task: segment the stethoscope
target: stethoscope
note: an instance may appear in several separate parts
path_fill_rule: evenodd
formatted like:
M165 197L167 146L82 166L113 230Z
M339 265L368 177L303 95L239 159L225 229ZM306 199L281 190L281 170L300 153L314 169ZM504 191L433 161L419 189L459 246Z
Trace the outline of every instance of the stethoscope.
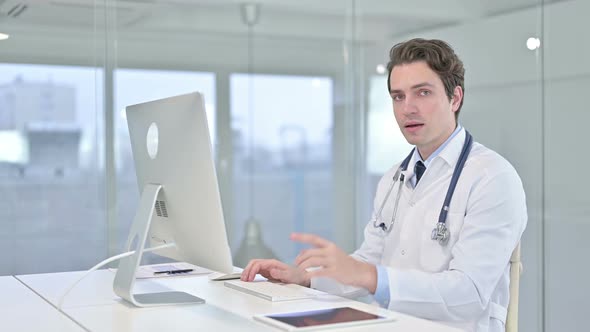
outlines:
M401 190L405 177L403 173L407 168L410 161L414 153L415 147L401 164L394 175L393 180L383 200L373 221L374 228L380 228L386 233L390 233L393 227L396 217L400 198ZM450 238L450 233L446 225L446 220L451 200L460 175L472 147L473 139L469 132L466 131L466 137L458 162L455 167L447 193L436 226L432 231L431 235L431 239L437 241L442 246L446 245ZM387 202L397 179L398 185L397 193L392 218L388 226L384 222L378 223L381 218L384 207Z

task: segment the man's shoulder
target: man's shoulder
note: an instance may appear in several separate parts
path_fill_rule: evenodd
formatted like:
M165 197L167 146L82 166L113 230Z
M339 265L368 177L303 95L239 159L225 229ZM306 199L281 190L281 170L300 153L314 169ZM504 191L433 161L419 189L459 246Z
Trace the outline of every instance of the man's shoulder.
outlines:
M487 147L480 143L475 142L468 159L469 165L465 167L472 167L481 171L486 174L493 176L502 173L507 173L512 174L518 177L518 173L511 163L503 156L497 152Z
M381 177L378 183L378 187L384 186L390 184L395 174L399 168L401 164L401 161L400 161L387 170Z

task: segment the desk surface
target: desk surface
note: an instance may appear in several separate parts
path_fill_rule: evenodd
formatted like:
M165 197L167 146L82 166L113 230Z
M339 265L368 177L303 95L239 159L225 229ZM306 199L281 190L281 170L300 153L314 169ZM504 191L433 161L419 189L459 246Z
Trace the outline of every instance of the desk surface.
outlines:
M102 270L93 273L80 283L65 299L63 308L66 313L84 327L93 331L155 331L159 332L167 330L182 331L206 330L229 331L278 331L252 319L252 315L327 308L342 306L350 306L375 313L394 317L397 321L390 323L384 323L344 329L348 331L431 331L451 332L457 330L443 325L399 313L389 311L362 303L327 294L316 299L281 302L272 302L225 287L222 282L209 281L206 275L194 276L179 276L164 278L137 280L135 288L136 293L153 292L175 290L184 291L205 299L206 304L136 308L116 296L112 289L114 273L107 270ZM58 273L17 276L16 277L53 304L57 304L61 293L80 276L82 272Z
M1 330L6 331L84 331L84 329L75 323L56 309L12 276L0 277L0 312L2 313L1 326Z

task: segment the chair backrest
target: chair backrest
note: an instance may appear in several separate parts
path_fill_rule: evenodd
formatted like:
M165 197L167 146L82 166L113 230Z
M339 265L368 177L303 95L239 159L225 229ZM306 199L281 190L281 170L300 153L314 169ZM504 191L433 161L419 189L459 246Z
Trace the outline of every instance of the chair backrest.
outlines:
M510 261L510 283L509 287L510 297L508 309L508 313L506 321L506 332L517 332L518 328L518 314L519 292L519 279L523 269L520 257L520 242L513 252Z

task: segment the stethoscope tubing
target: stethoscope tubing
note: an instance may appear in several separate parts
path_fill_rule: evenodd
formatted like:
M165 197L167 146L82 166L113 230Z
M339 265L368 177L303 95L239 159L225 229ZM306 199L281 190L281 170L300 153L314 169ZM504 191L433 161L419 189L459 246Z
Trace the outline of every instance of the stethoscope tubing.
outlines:
M406 171L415 150L415 147L400 165L393 177L387 192L380 206L373 222L373 226L376 228L381 228L385 233L390 233L394 225L398 209L402 185L404 181L404 175L402 172ZM448 232L446 226L446 220L451 200L457 184L473 144L473 136L466 130L466 138L460 155L452 176L439 217L436 228L433 230L442 229L444 233ZM378 223L381 218L383 210L393 190L396 181L398 184L398 189L392 217L388 227L384 222ZM439 240L439 243L444 244L448 241L448 235L443 241ZM433 240L438 239L433 236Z

